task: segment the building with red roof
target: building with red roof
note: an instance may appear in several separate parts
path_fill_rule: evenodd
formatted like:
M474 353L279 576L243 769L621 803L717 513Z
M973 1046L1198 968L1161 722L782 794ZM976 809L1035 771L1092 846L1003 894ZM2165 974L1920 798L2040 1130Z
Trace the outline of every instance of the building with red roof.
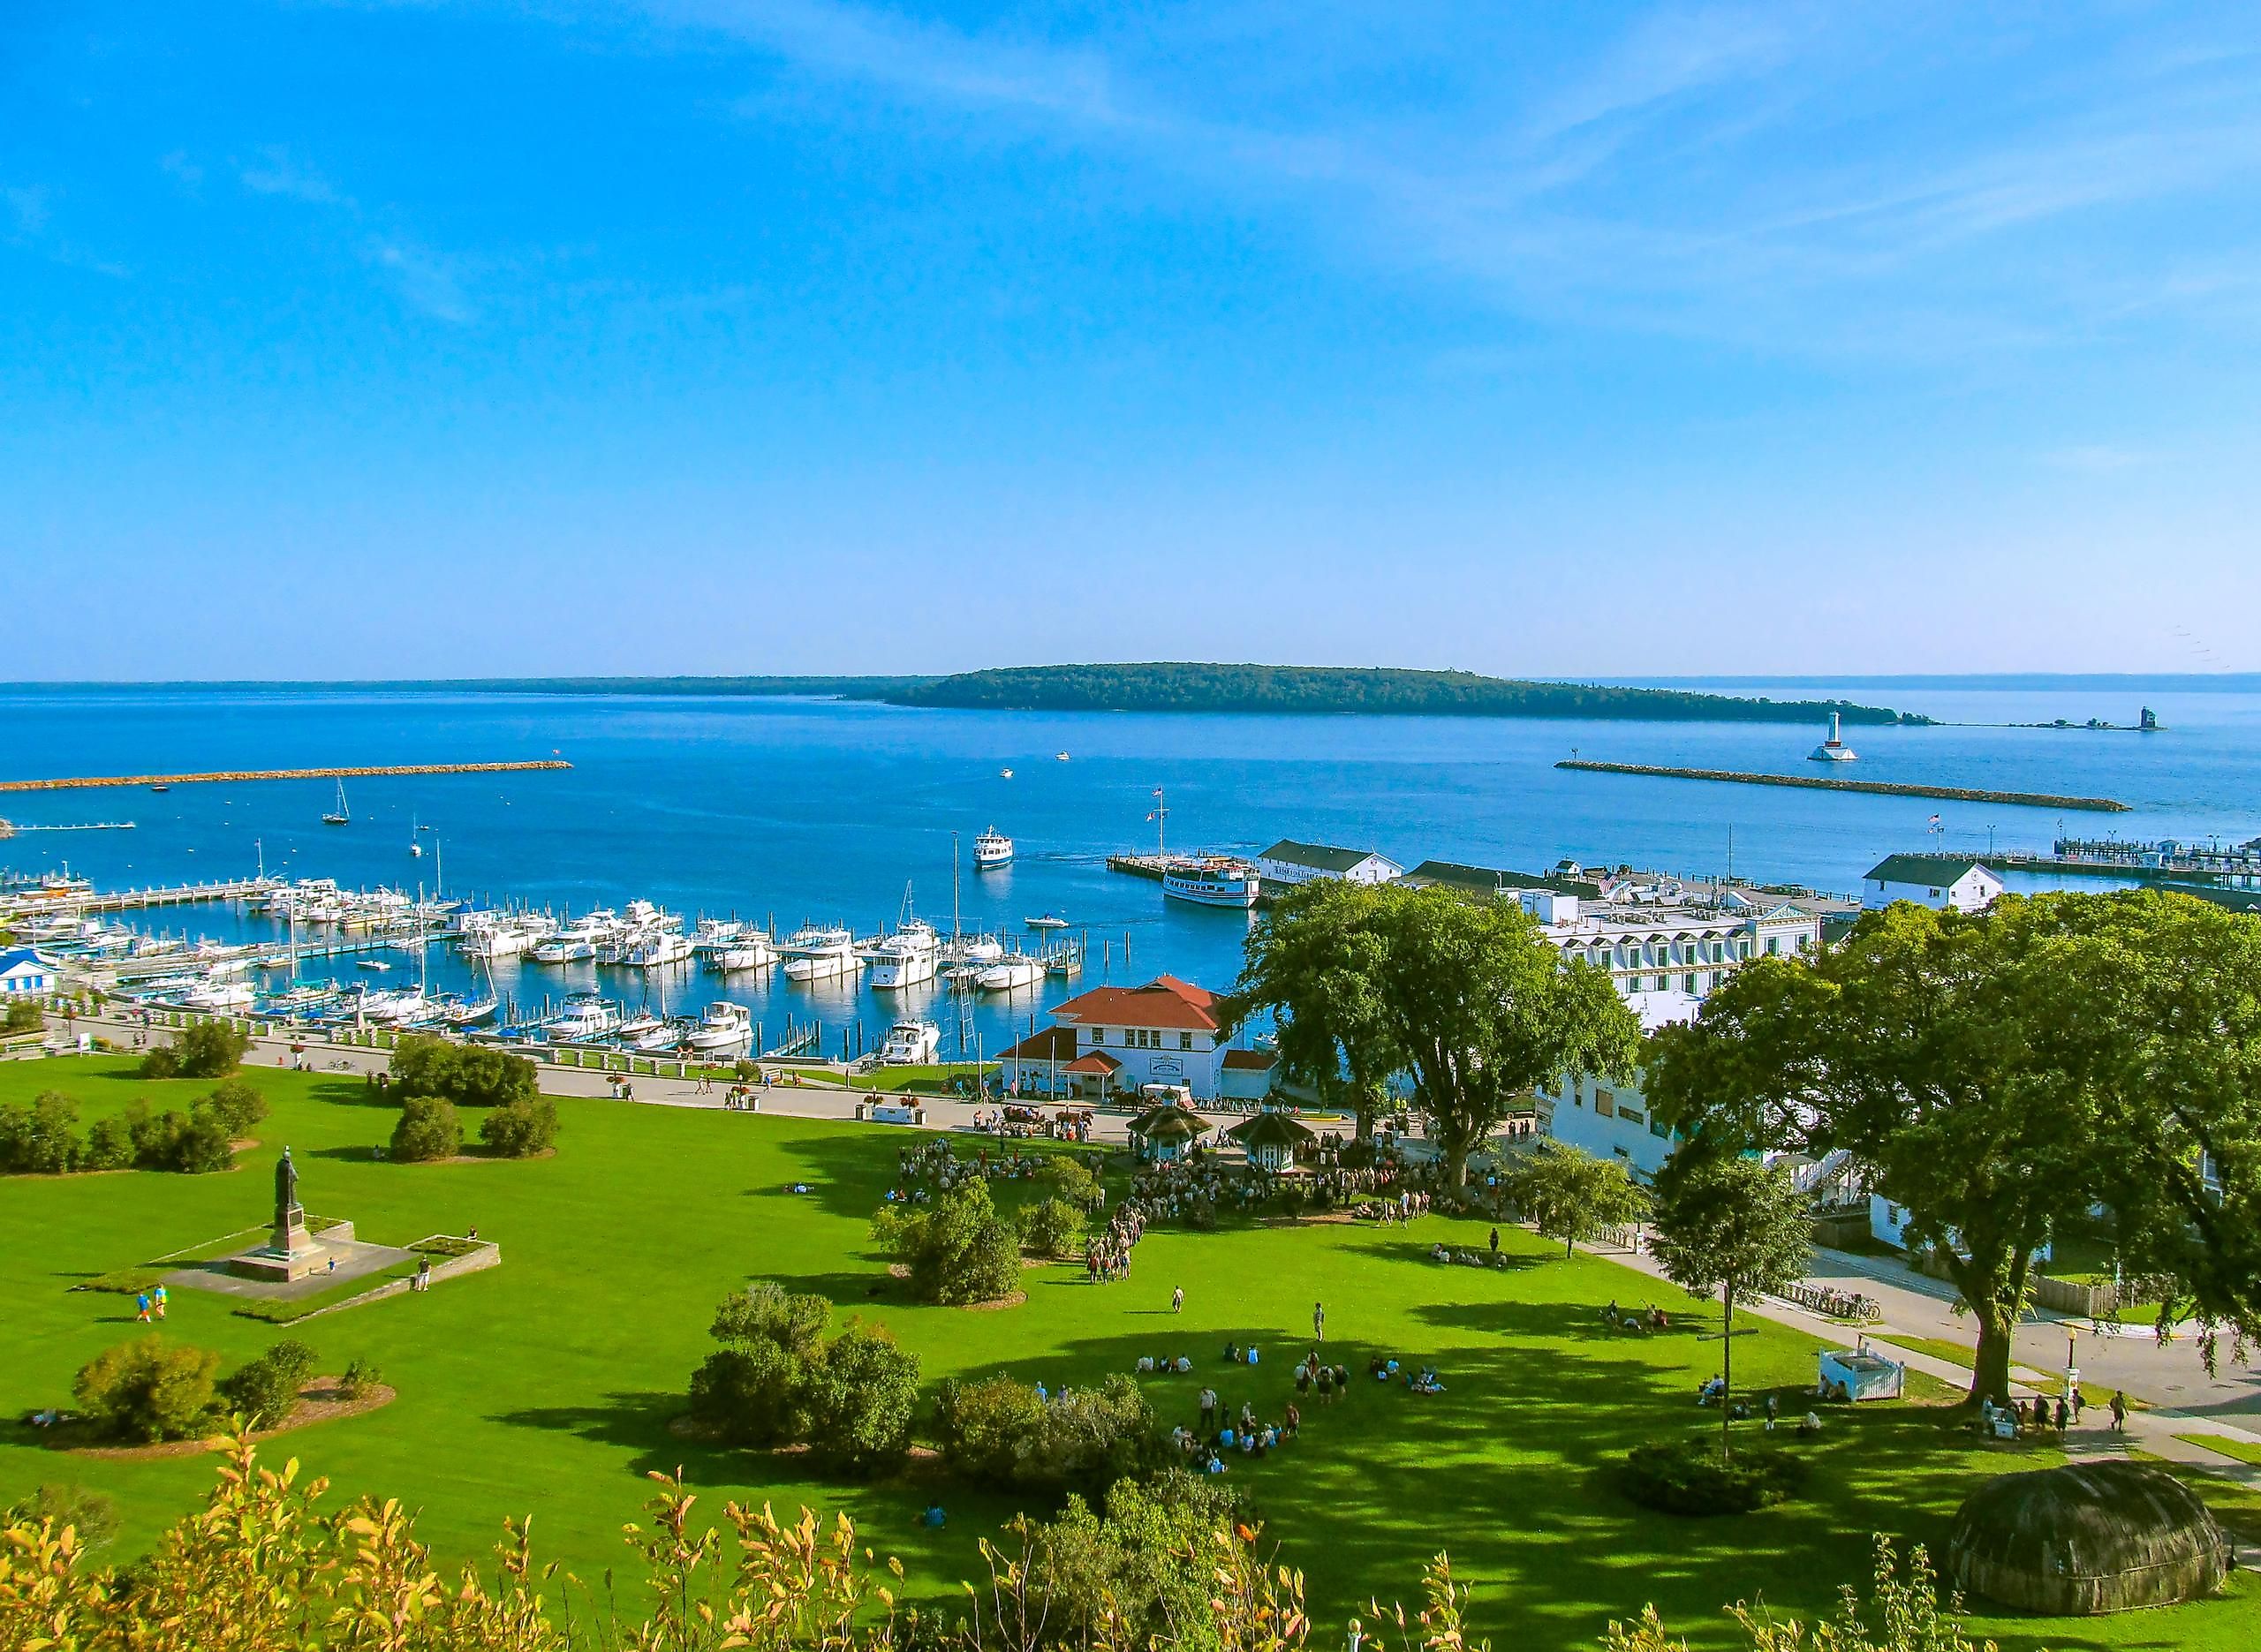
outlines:
M1218 1010L1219 994L1167 974L1136 987L1104 986L1084 992L1052 1010L1054 1024L1023 1039L1002 1054L1005 1082L1016 1091L1100 1100L1137 1096L1146 1085L1184 1086L1197 1100L1213 1100L1228 1089L1222 1077L1229 1061L1253 1052L1230 1051ZM1232 1093L1245 1093L1257 1075L1255 1067L1243 1059L1233 1072Z

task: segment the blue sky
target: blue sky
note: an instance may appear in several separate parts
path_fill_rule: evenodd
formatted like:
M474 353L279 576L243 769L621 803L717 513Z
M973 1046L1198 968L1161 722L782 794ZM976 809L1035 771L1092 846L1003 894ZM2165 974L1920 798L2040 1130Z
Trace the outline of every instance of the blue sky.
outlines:
M11 628L4 676L84 677L919 670L1070 659L1199 658L1427 665L1543 675L2260 668L2261 12L2152 6L1394 4L865 5L828 0L162 6L20 0L0 17L0 566L57 602L53 624Z

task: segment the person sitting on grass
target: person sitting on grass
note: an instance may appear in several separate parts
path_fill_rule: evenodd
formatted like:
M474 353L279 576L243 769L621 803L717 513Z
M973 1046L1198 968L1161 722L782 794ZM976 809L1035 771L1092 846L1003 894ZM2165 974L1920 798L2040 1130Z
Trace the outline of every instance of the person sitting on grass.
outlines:
M1425 1394L1437 1394L1444 1392L1444 1387L1433 1369L1424 1367L1418 1375L1409 1380L1409 1386L1412 1392Z

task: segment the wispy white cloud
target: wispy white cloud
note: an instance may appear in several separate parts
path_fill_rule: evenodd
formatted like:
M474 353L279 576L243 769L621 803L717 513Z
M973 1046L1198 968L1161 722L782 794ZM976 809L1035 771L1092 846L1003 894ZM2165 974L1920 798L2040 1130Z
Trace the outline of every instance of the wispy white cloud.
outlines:
M48 261L115 279L129 279L132 271L125 265L91 252L61 231L56 223L50 192L45 185L0 185L0 244L24 249Z
M256 160L238 164L238 181L248 190L259 194L282 197L316 205L357 209L352 198L343 193L321 172L282 146L269 146L260 151Z
M480 311L468 294L468 262L388 225L399 215L389 210L365 209L359 200L286 146L269 146L260 150L253 160L237 163L237 177L245 189L255 194L302 203L352 226L345 241L356 259L381 276L385 286L412 310L450 324L466 325L477 320Z
M1331 19L1243 0L1191 20L1165 11L1115 36L971 31L860 0L646 0L638 10L668 26L735 39L827 84L1138 155L1217 191L1302 192L1320 233L1367 259L1416 261L1517 306L1567 318L1706 335L1780 350L2023 348L2110 323L2093 307L2098 260L2130 283L2167 250L2132 237L2077 261L2018 255L2077 223L2248 183L2261 168L2261 89L2242 48L2190 39L2132 53L2103 38L2085 64L2028 87L2019 30L1949 38L1946 18L1924 5L1889 13L1808 5L1658 5L1578 60L1547 44L1543 73L1506 73L1524 57L1514 14L1418 15L1410 26L1457 42L1423 64L1440 94L1380 112L1353 96L1278 108L1242 94L1254 70L1202 73L1205 54L1170 36L1190 29L1258 63L1272 40L1308 59ZM1354 32L1356 52L1373 56L1370 18ZM1962 106L1979 86L2006 109Z

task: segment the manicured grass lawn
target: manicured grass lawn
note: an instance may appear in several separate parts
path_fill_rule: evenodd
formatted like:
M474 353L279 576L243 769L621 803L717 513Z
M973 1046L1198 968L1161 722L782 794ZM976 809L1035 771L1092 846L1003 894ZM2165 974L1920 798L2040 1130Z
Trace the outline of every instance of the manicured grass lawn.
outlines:
M2242 1440L2215 1434L2194 1432L2177 1434L2174 1437L2243 1463L2261 1466L2261 1447Z
M483 1558L508 1515L533 1512L537 1548L592 1580L624 1558L618 1531L646 1494L645 1470L683 1466L711 1511L730 1497L850 1510L876 1552L903 1557L916 1596L941 1598L977 1569L976 1542L1013 1512L1004 1500L943 1486L947 1528L918 1526L928 1484L850 1487L801 1479L789 1460L720 1452L669 1432L715 1301L752 1277L770 1276L886 1324L923 1360L925 1379L1003 1369L1058 1386L1131 1369L1140 1354L1191 1355L1192 1376L1146 1380L1165 1419L1191 1421L1201 1383L1276 1415L1321 1299L1335 1357L1360 1371L1375 1351L1438 1367L1448 1392L1427 1399L1360 1378L1334 1407L1308 1403L1302 1442L1231 1474L1308 1579L1322 1626L1417 1588L1421 1562L1441 1549L1478 1588L1474 1626L1502 1647L1591 1648L1607 1620L1652 1601L1701 1647L1727 1644L1721 1604L1751 1597L1809 1618L1829 1610L1838 1583L1866 1577L1872 1530L1940 1545L1958 1500L1988 1475L2058 1461L2052 1451L1985 1446L1923 1407L1829 1407L1815 1463L1806 1498L1741 1520L1691 1521L1639 1512L1613 1489L1611 1465L1644 1438L1717 1425L1693 1395L1720 1364L1716 1313L1616 1264L1502 1233L1520 1267L1496 1272L1428 1263L1433 1238L1481 1248L1483 1227L1433 1218L1389 1231L1332 1223L1149 1234L1125 1283L1093 1287L1076 1267L1029 1270L1026 1303L1001 1312L922 1308L902 1301L866 1235L908 1131L560 1098L561 1150L549 1159L406 1166L368 1158L393 1119L356 1083L268 1070L250 1075L275 1106L242 1170L203 1178L140 1173L0 1181L0 1416L68 1399L72 1372L100 1349L135 1333L131 1299L68 1290L75 1279L213 1239L262 1218L275 1151L293 1145L310 1209L356 1220L361 1238L392 1244L473 1227L502 1245L502 1267L284 1330L231 1315L227 1299L177 1290L167 1333L241 1360L295 1333L334 1371L360 1355L400 1390L393 1406L277 1441L344 1495L381 1491L406 1500L444 1561ZM58 1478L114 1492L126 1520L116 1553L130 1558L210 1484L204 1459L128 1463L60 1458L11 1422L0 1434L0 1500ZM2232 1600L2093 1623L1980 1621L2008 1649L2174 1644L2227 1649L2261 1638L2261 1614L2244 1583ZM141 1093L178 1106L207 1085L137 1083L119 1060L0 1066L0 1101L61 1088L91 1117ZM1740 1384L1810 1384L1815 1343L1749 1316L1735 1358ZM1598 1311L1610 1299L1671 1308L1675 1330L1651 1339L1605 1334ZM1228 1337L1264 1350L1253 1369L1218 1360Z

